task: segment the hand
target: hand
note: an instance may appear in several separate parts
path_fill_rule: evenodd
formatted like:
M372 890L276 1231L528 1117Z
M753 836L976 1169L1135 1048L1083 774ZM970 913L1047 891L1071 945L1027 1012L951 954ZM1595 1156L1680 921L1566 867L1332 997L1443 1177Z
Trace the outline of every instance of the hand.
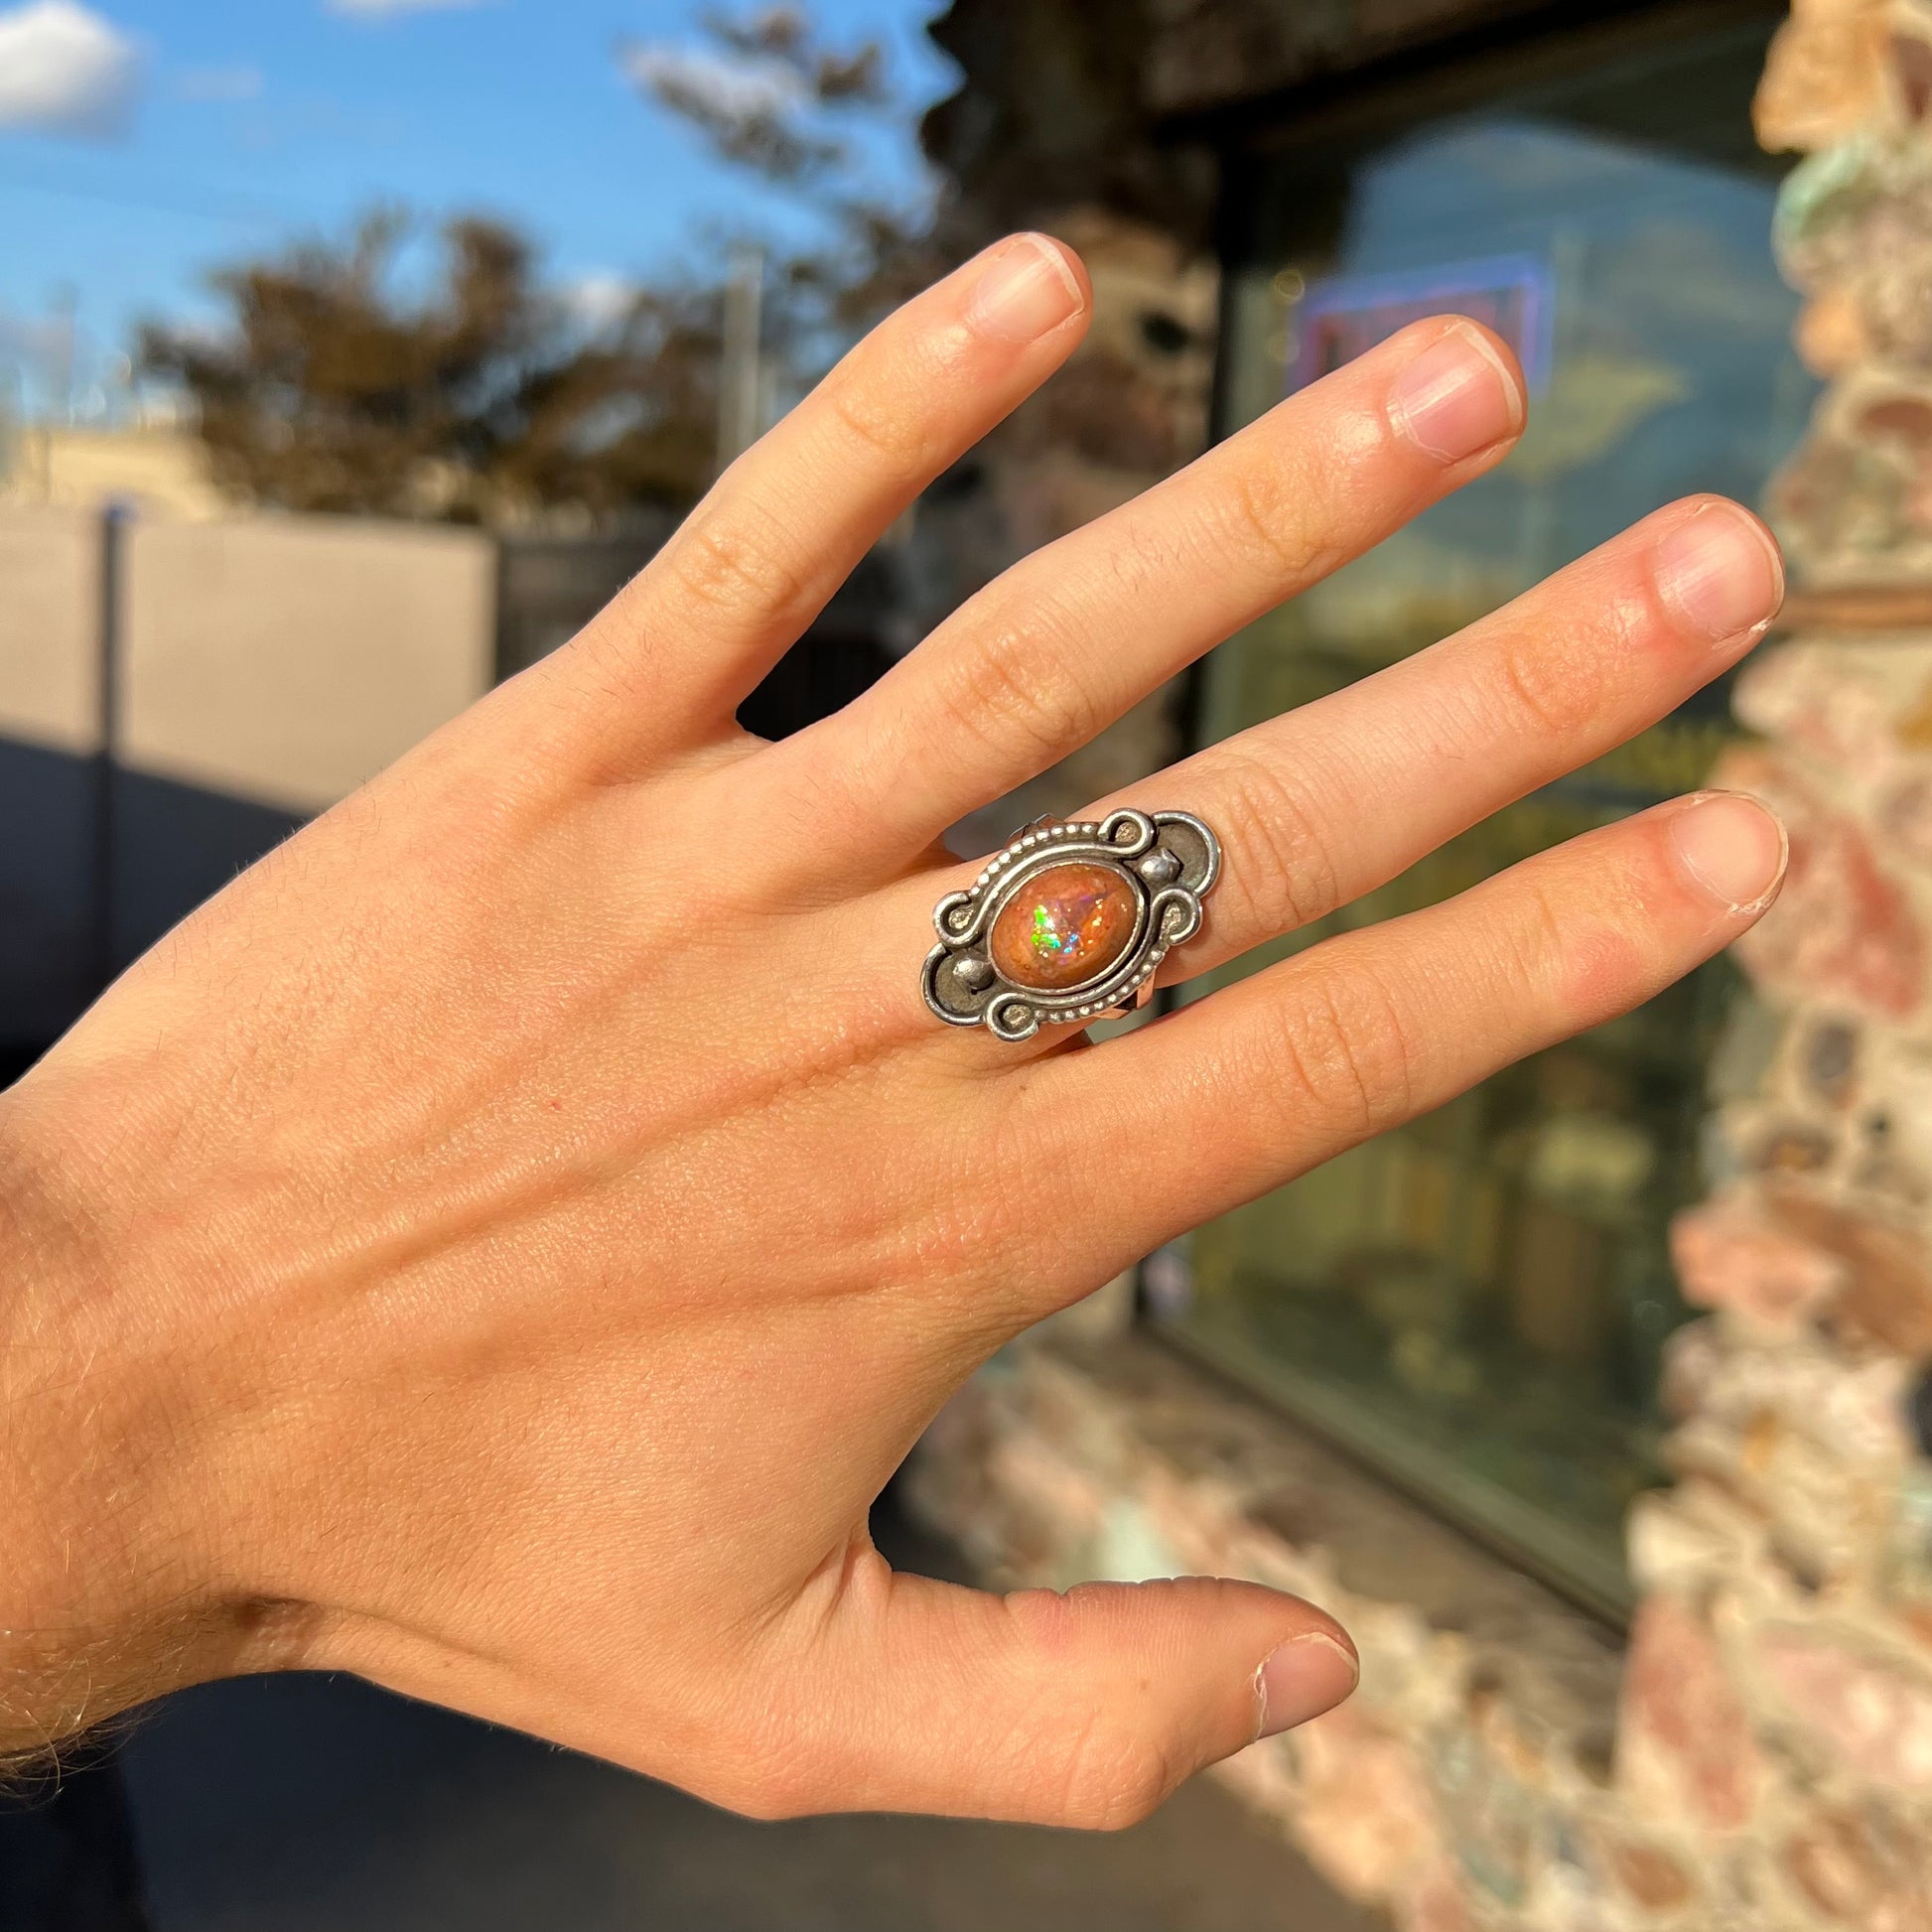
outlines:
M1724 795L1668 805L1526 862L1449 903L1327 942L1092 1051L1056 1031L1017 1047L935 1023L918 993L933 901L971 877L935 844L944 828L1076 747L1193 657L1499 460L1522 427L1521 379L1497 341L1452 318L1413 326L1132 503L1017 566L845 711L776 746L744 735L734 710L897 514L1068 354L1086 324L1085 277L1063 248L1024 236L999 245L894 316L726 477L652 565L569 646L490 696L245 875L135 967L0 1107L6 1462L8 1742L27 1746L195 1678L274 1667L338 1667L615 1759L750 1813L894 1806L1102 1826L1136 1819L1195 1768L1336 1702L1353 1686L1352 1652L1318 1609L1256 1586L1200 1580L995 1597L890 1573L867 1539L868 1506L948 1393L1001 1343L1178 1232L1452 1096L1505 1062L1640 1002L1745 929L1781 876L1779 828L1753 803ZM1223 833L1226 869L1203 935L1171 963L1194 973L1358 897L1476 820L1645 728L1749 647L1781 596L1774 545L1732 504L1679 503L1440 647L1190 758L1125 797L1199 814Z

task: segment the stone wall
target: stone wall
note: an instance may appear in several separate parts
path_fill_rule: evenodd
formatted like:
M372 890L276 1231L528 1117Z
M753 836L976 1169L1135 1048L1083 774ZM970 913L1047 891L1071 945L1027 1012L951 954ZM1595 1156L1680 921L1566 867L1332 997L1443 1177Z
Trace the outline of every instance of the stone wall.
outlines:
M1622 1651L1525 1581L1471 1553L1445 1554L1445 1533L1307 1440L1140 1338L1044 1338L997 1365L940 1422L914 1474L916 1499L1003 1580L1056 1583L1200 1570L1248 1576L1315 1597L1348 1621L1364 1652L1362 1690L1344 1710L1243 1754L1221 1772L1348 1893L1380 1903L1406 1932L1927 1932L1932 1923L1932 1018L1925 998L1932 863L1932 7L1922 0L1802 0L1776 46L1759 104L1761 138L1807 153L1781 200L1778 244L1808 300L1799 344L1830 386L1807 442L1775 485L1771 510L1794 563L1793 629L1741 681L1736 708L1757 738L1717 774L1774 800L1792 833L1784 899L1738 952L1749 982L1713 1068L1709 1199L1680 1217L1673 1243L1688 1299L1710 1311L1675 1337L1666 1374L1675 1486L1640 1503L1629 1528L1639 1607Z

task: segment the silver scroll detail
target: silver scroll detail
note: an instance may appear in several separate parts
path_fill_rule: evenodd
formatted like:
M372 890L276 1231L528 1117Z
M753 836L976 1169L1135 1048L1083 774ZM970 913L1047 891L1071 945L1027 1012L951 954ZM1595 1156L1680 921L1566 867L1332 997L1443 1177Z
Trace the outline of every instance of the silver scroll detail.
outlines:
M970 889L945 896L932 914L939 941L926 957L921 980L926 1004L939 1019L962 1028L983 1025L998 1037L1016 1041L1030 1037L1043 1025L1087 1023L1138 1004L1168 951L1195 935L1203 922L1202 900L1217 881L1221 860L1219 842L1204 822L1184 812L1144 813L1131 808L1114 811L1104 821L1037 822L993 856ZM1014 984L1001 975L990 956L990 931L1008 901L1038 872L1069 863L1093 864L1117 872L1134 892L1138 914L1133 938L1123 953L1094 978L1078 986L1051 992Z

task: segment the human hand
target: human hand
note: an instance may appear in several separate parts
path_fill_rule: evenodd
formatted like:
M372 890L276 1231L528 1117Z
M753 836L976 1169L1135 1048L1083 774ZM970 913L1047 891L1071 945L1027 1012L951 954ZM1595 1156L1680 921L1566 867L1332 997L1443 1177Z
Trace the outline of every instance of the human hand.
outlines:
M995 1597L890 1573L866 1537L869 1504L951 1390L1005 1340L1181 1231L1458 1092L1507 1061L1636 1004L1743 931L1777 887L1782 837L1757 805L1724 796L1667 805L1528 861L1448 904L1328 941L1092 1051L1057 1031L1016 1046L938 1025L919 997L933 901L972 877L937 846L944 828L1069 752L1199 653L1500 459L1522 426L1521 381L1501 345L1464 321L1421 323L1273 412L1166 484L1015 567L846 711L775 746L740 732L734 710L897 514L1068 354L1086 324L1085 278L1058 245L1022 236L970 263L889 321L730 473L638 580L574 642L478 705L237 881L152 951L0 1105L0 1244L13 1290L4 1317L7 1743L30 1747L175 1685L246 1669L336 1667L601 1754L754 1814L891 1806L1102 1826L1137 1818L1193 1770L1347 1695L1353 1656L1319 1610L1251 1584L1198 1580ZM1222 834L1225 868L1202 936L1169 963L1192 974L1362 895L1472 822L1648 726L1750 647L1782 594L1774 545L1735 505L1679 503L1440 647L1199 754L1113 801L1194 811Z

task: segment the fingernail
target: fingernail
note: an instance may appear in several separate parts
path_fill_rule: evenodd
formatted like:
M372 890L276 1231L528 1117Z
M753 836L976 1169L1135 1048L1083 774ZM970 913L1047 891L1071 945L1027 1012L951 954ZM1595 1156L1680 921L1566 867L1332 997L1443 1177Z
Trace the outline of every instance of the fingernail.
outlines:
M1782 822L1758 801L1741 793L1714 792L1701 795L1675 816L1669 830L1677 856L1692 879L1732 912L1754 911L1767 904L1782 881L1788 861L1788 843Z
M1757 519L1731 503L1714 503L1705 505L1659 540L1654 561L1658 590L1692 629L1716 641L1725 641L1762 627L1775 616L1784 598L1783 564L1775 543Z
M1523 398L1515 377L1487 341L1475 328L1459 323L1408 365L1391 387L1388 406L1395 426L1421 449L1444 462L1459 461L1519 433L1524 419Z
M1357 1654L1344 1640L1318 1630L1287 1640L1268 1656L1256 1673L1257 1738L1269 1737L1311 1720L1344 1701L1354 1691L1360 1674Z
M1063 251L1045 235L1019 234L998 245L987 258L965 315L969 325L982 334L1011 343L1029 343L1045 334L1078 312L1085 300L1081 285Z

